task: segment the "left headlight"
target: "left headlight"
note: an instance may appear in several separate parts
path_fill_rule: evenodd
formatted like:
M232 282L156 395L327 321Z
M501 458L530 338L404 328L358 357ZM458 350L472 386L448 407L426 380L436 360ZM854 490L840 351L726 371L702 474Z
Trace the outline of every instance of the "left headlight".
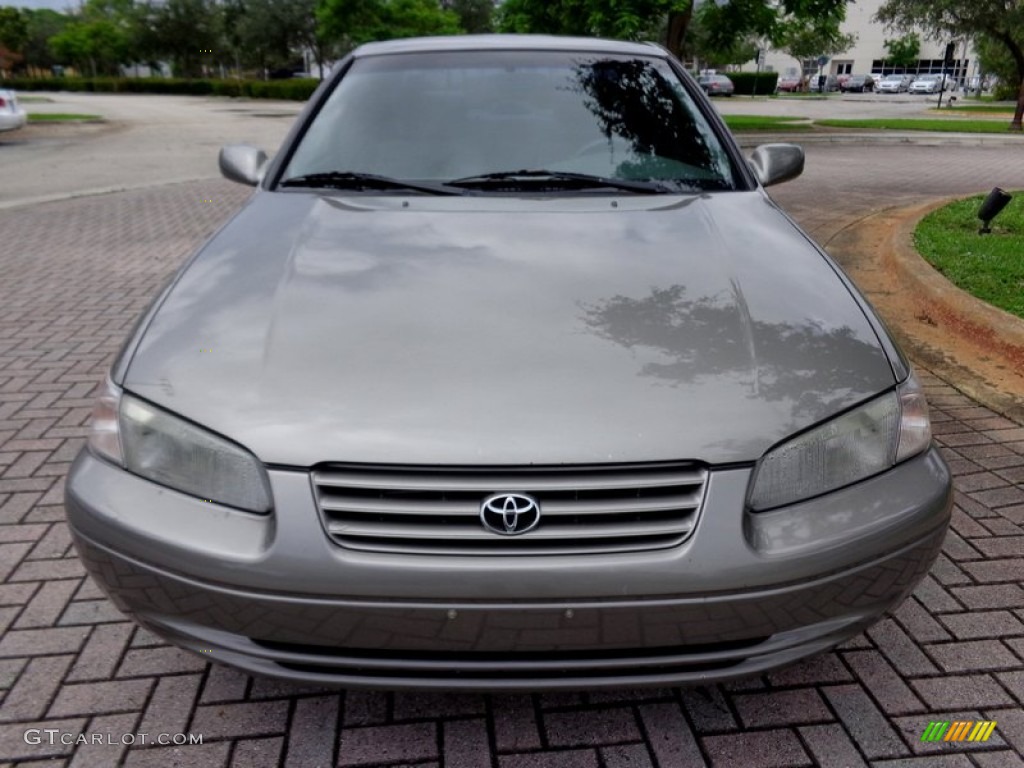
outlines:
M756 469L749 502L752 510L766 510L815 497L878 474L926 450L931 442L930 422L925 398L915 377L911 376L895 389L775 447L762 457Z
M243 448L165 411L124 393L108 379L95 407L88 445L96 453L137 475L193 496L251 512L266 513L271 509L269 482L260 460Z

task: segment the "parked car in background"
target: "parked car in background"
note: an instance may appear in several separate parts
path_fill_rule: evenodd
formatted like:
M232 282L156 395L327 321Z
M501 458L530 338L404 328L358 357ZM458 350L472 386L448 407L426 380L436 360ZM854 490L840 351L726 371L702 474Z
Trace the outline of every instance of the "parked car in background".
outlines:
M853 638L907 598L937 558L951 517L951 475L932 438L923 389L873 310L833 260L772 202L764 188L799 176L805 161L800 146L772 143L744 155L693 78L659 45L571 37L484 35L373 42L350 53L315 96L273 160L251 145L226 146L219 159L225 177L256 187L246 204L182 266L130 333L101 388L86 444L69 471L64 501L70 532L84 565L118 607L160 637L215 662L315 685L491 691L698 685L763 673Z
M986 75L975 75L966 80L964 87L971 93L980 94L991 89L998 80L992 76Z
M793 92L801 90L802 81L802 77L793 75L795 76L782 76L778 78L776 89L777 92Z
M877 82L876 91L880 93L898 93L907 92L912 81L912 75L892 74L884 76L881 80Z
M914 94L933 94L944 90L943 76L936 74L927 74L916 77L909 87L909 93Z
M834 92L839 90L839 81L837 75L812 75L809 80L809 90L812 92L822 92L822 86L824 83L824 92Z
M733 96L735 89L734 83L727 76L719 74L713 75L702 75L698 77L698 83L703 90L710 96L718 95L727 96Z
M14 91L7 89L0 89L0 131L11 131L21 128L27 121L27 116L24 110L19 106L17 97Z
M861 74L859 75L855 74L849 76L841 85L841 92L868 92L873 91L875 84L875 80L871 75Z

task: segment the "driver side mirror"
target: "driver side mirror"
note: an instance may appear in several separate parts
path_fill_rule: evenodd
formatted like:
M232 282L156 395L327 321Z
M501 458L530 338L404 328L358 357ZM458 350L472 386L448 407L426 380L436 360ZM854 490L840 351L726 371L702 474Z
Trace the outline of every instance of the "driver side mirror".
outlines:
M223 176L229 180L256 187L262 179L267 165L268 157L264 150L245 144L235 144L223 147L220 151L218 161L220 170Z
M753 152L749 161L750 165L761 184L766 187L793 179L800 175L804 168L805 158L803 149L799 145L778 143L758 146Z

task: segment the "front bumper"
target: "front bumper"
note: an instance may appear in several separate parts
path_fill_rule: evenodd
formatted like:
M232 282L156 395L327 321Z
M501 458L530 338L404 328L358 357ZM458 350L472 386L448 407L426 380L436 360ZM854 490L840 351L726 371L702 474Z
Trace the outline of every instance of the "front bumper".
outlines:
M949 520L950 481L947 469L934 449L888 473L811 502L753 516L742 511L750 469L713 471L697 531L681 547L633 554L529 557L429 557L355 553L330 543L320 525L307 472L271 471L276 512L262 517L222 508L149 484L83 452L68 477L66 505L72 534L86 567L123 611L175 644L248 671L309 682L392 688L514 690L706 683L760 672L826 649L861 631L907 595L936 558Z

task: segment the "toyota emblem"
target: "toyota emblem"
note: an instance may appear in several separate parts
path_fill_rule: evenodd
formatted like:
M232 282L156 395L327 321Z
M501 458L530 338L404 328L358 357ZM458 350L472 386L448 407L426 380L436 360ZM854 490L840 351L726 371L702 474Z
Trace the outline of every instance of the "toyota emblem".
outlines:
M480 515L481 521L485 528L502 535L518 535L531 530L538 525L540 518L540 507L538 501L528 495L513 493L500 493L489 496L482 501Z

